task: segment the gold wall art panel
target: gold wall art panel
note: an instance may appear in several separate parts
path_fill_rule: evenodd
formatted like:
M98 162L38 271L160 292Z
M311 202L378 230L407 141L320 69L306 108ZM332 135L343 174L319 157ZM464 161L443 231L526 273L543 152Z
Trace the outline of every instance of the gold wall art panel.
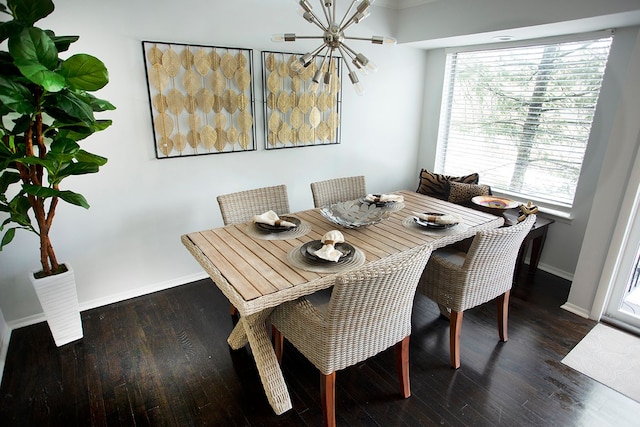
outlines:
M255 110L253 80L252 50L247 49L142 41L157 159L255 150Z
M324 61L324 74L331 67L331 80L327 86L322 80L317 91L312 90L312 80L318 68L322 66L324 57L320 56L299 74L291 69L291 63L302 55L296 54L262 51L265 127L265 149L287 148L335 144L340 143L341 85L341 57L334 57L332 61Z

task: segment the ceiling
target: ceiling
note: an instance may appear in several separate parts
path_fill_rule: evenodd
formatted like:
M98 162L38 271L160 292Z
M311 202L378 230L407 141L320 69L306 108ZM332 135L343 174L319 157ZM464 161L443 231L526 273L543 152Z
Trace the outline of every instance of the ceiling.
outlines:
M375 4L376 6L380 6L395 9L402 9L416 6L437 1L440 0L377 0Z

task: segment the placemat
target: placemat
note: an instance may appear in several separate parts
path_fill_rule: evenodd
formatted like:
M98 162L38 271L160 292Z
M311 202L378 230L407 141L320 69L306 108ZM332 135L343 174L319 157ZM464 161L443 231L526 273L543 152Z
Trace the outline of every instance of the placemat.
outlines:
M291 250L287 255L287 259L294 267L313 272L322 273L337 273L353 269L363 265L366 261L364 253L356 247L354 256L350 259L344 262L330 262L324 263L311 261L301 254L301 249L302 245L300 245Z
M245 232L250 236L257 239L268 240L286 240L301 237L307 234L311 230L311 226L302 220L300 225L290 230L279 232L267 232L259 228L252 222L245 225Z
M433 235L435 236L440 235L451 235L460 233L468 229L468 226L460 223L452 227L440 229L431 228L427 228L419 225L415 223L413 216L408 216L402 222L404 226L412 231L422 233L420 234Z

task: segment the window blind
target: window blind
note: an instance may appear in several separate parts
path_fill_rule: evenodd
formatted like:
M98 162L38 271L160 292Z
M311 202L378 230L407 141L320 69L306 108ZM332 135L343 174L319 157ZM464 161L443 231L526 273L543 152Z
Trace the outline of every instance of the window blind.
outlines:
M571 208L579 178L611 43L612 36L596 39L484 50L448 53L447 60L442 111L439 131L436 170L449 175L462 175L478 171L482 183L490 185L494 191L563 208Z

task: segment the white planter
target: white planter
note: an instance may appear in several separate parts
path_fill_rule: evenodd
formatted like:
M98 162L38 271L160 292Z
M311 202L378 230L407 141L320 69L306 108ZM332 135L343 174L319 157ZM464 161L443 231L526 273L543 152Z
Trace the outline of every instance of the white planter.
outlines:
M83 337L83 332L76 290L75 278L71 266L65 262L68 271L64 273L37 279L31 273L29 277L34 287L44 312L55 342L58 347Z

